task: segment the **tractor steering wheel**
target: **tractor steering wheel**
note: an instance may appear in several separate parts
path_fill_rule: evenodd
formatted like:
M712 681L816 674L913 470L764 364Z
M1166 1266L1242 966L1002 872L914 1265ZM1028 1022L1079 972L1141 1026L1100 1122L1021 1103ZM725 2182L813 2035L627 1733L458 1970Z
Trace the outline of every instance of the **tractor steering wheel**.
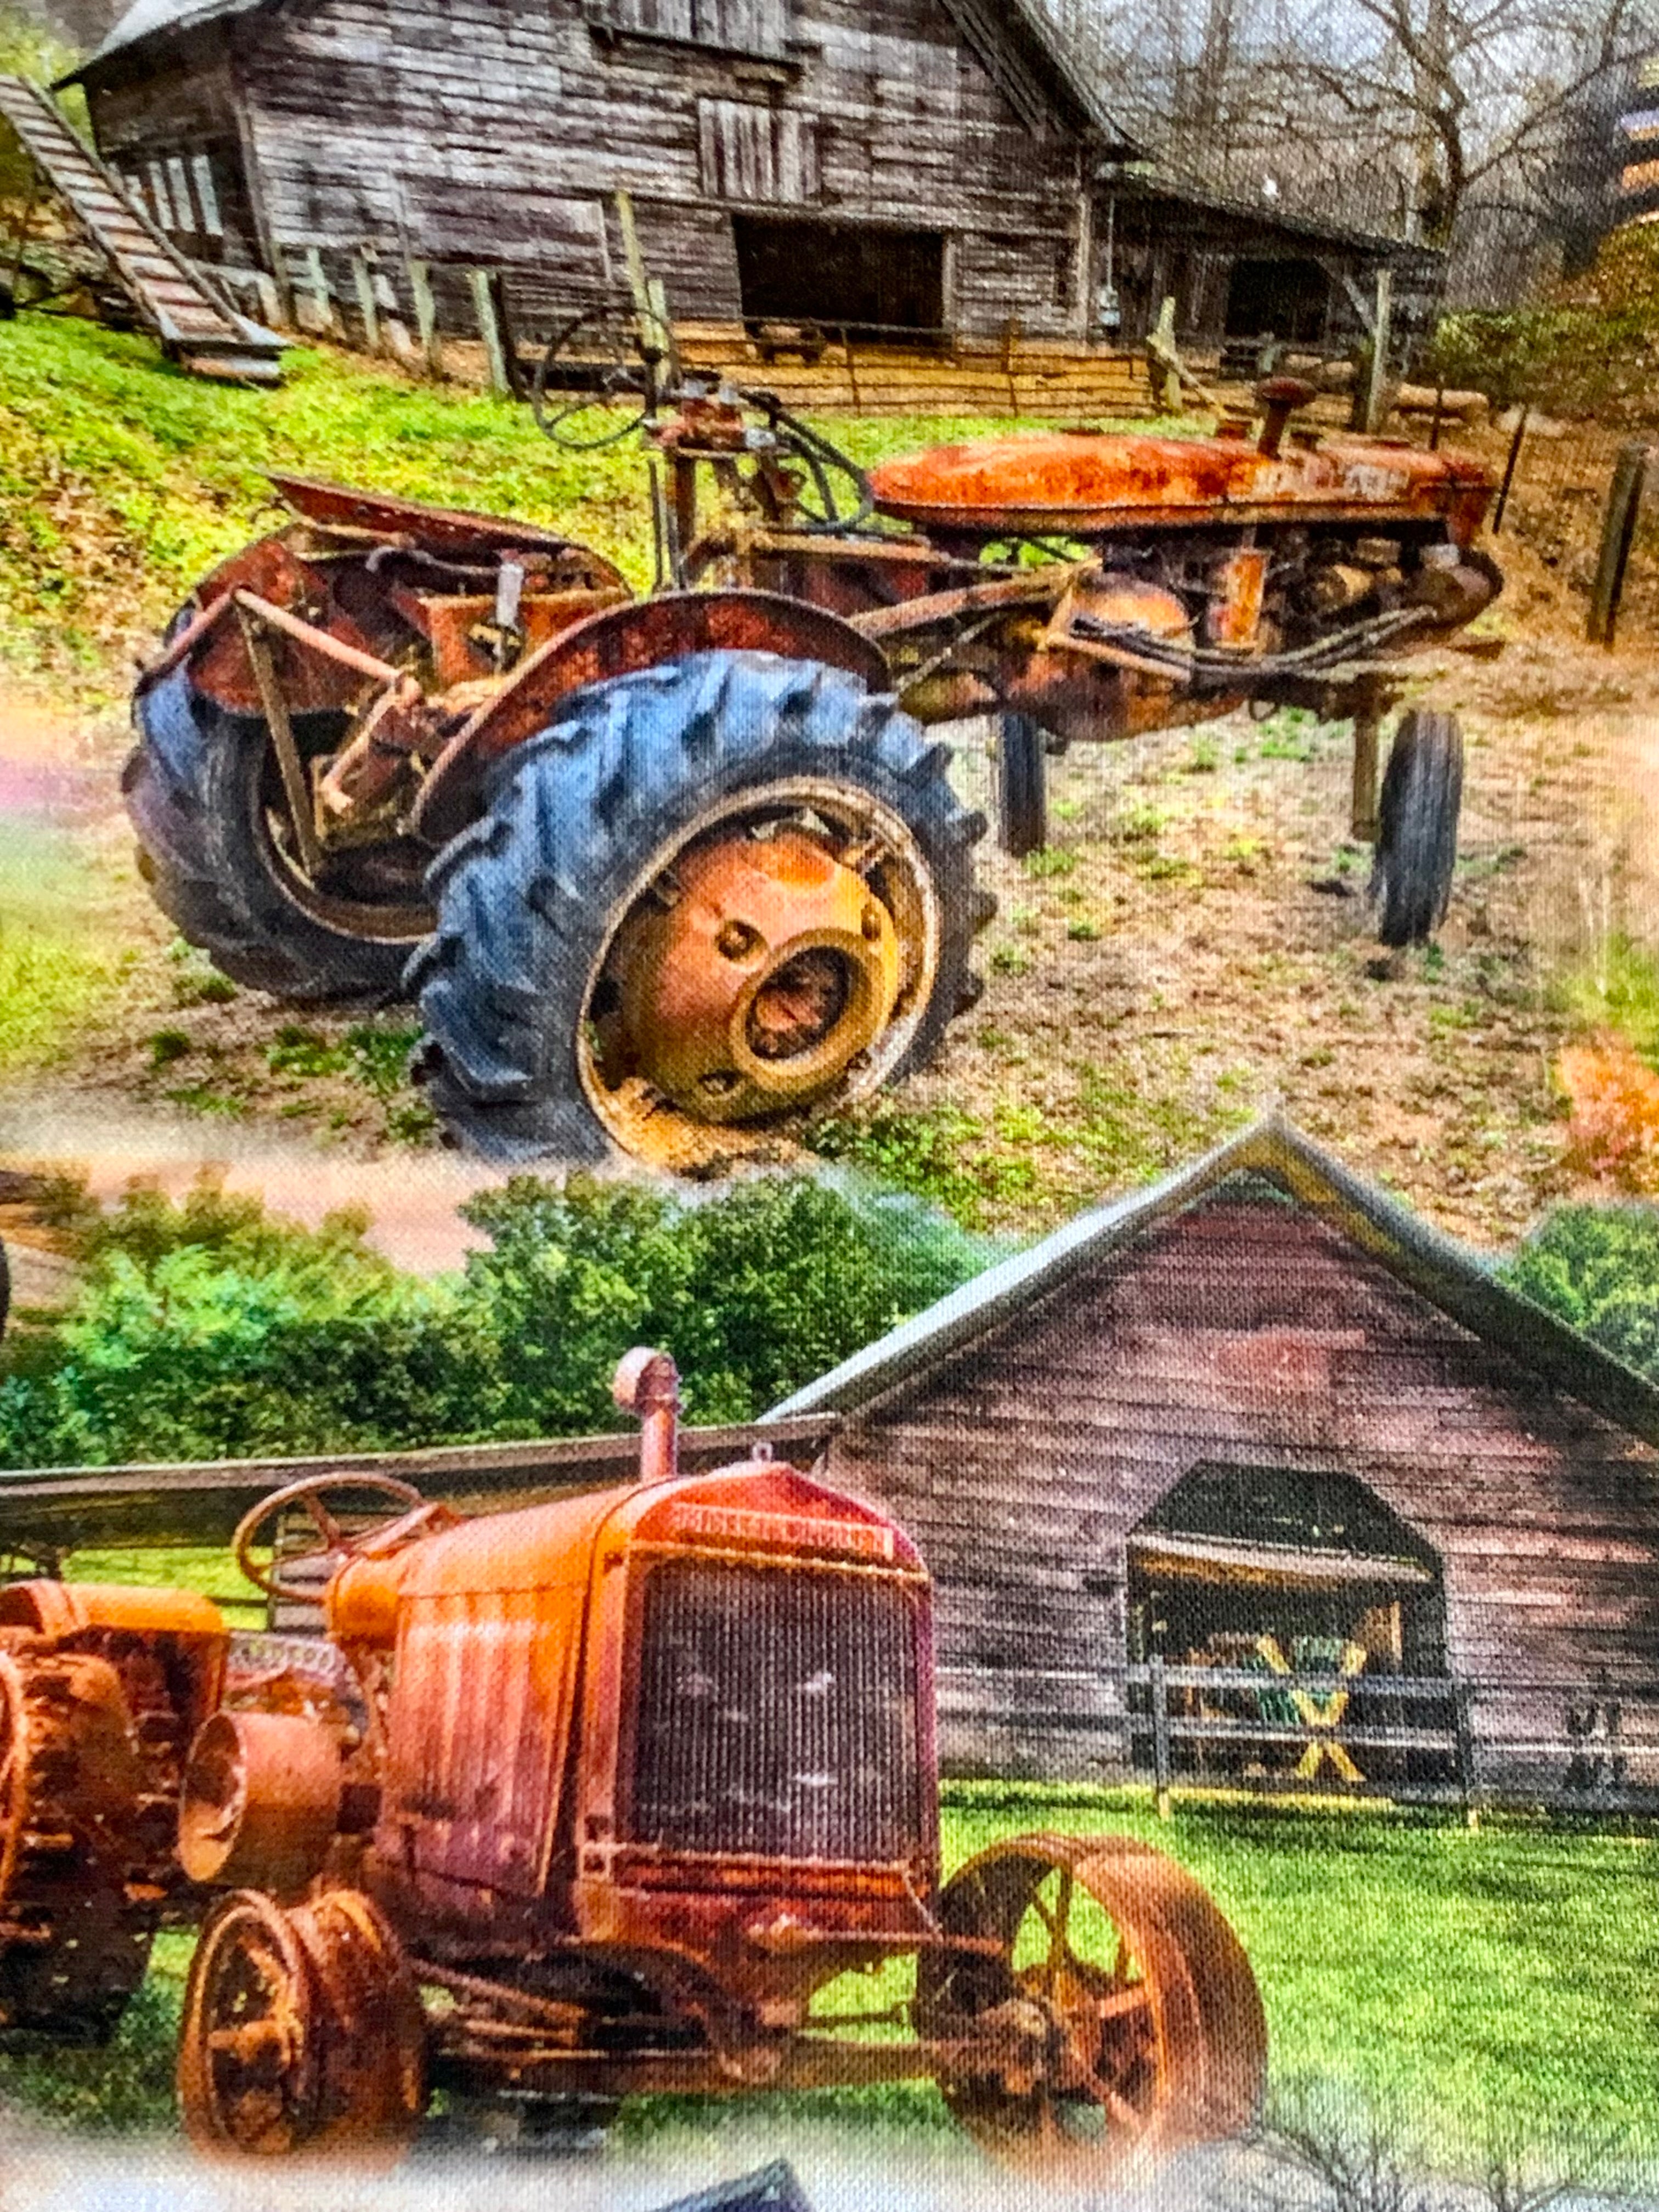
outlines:
M396 1478L371 1472L358 1474L344 1472L303 1478L274 1492L244 1516L235 1530L231 1543L235 1563L250 1583L267 1595L301 1601L316 1600L316 1583L297 1584L286 1580L274 1558L269 1569L258 1565L250 1556L264 1526L292 1506L302 1505L318 1532L319 1542L302 1552L288 1555L282 1564L291 1566L331 1554L345 1559L384 1538L394 1528L413 1538L423 1527L449 1512L442 1504L425 1500L416 1486ZM404 1511L386 1514L368 1528L347 1534L323 1502L325 1493L340 1490L378 1492L394 1500Z
M538 428L555 443L571 452L593 452L617 443L646 423L655 406L662 364L667 360L671 336L653 315L645 320L618 308L587 308L568 319L554 331L537 366L531 391L532 413Z

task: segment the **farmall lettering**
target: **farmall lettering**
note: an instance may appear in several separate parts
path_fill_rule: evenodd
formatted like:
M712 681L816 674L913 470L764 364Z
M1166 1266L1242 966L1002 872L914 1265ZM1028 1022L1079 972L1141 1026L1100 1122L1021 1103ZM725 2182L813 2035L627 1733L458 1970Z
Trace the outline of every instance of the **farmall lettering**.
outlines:
M618 1371L618 1398L644 1420L640 1480L614 1490L469 1521L393 1486L380 1522L343 1536L339 1503L362 1479L324 1476L276 1493L238 1531L236 1554L263 1589L318 1585L291 1553L269 1565L258 1546L276 1516L304 1510L329 1560L323 1638L228 1638L215 1607L191 1595L23 1583L0 1593L7 1828L0 1874L0 2006L9 2026L48 2033L107 2032L137 1981L161 1913L203 1915L184 2005L178 2080L185 2128L204 2150L255 2157L323 2152L395 2156L441 2087L459 2108L509 2106L531 2134L590 2130L628 2094L853 2085L931 2075L968 2130L994 2154L1094 2174L1142 2153L1243 2130L1257 2110L1266 2059L1262 2010L1246 1956L1214 1903L1170 1860L1126 1838L1024 1835L991 1847L940 1881L928 1577L904 1531L869 1507L763 1455L707 1475L678 1472L673 1363L637 1352ZM914 1988L895 2005L825 2005L830 1985L897 1960L913 1963Z
M1463 751L1454 718L1418 708L1401 720L1377 797L1377 734L1407 656L1445 641L1490 605L1502 579L1475 539L1492 484L1469 459L1290 425L1310 388L1278 379L1259 387L1256 412L1200 438L1064 432L982 441L889 460L867 477L769 395L664 380L660 343L635 369L595 362L572 328L542 365L544 427L577 446L638 431L651 473L658 588L639 600L611 560L548 529L278 477L292 521L205 579L139 684L125 792L153 893L182 932L238 981L286 999L410 996L426 1027L415 1071L453 1133L491 1157L598 1158L617 1148L677 1169L726 1159L811 1114L861 1098L924 1061L979 989L970 956L994 903L975 887L972 849L988 825L952 794L949 750L922 727L993 717L1001 842L1018 855L1045 842L1047 752L1257 707L1293 706L1355 721L1354 834L1374 841L1373 911L1385 943L1427 942L1452 891Z

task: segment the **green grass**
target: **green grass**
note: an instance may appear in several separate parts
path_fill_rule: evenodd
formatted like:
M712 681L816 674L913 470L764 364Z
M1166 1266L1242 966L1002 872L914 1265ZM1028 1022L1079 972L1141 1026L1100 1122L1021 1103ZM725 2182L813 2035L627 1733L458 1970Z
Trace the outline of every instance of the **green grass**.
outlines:
M0 1073L50 1065L74 1045L83 1021L106 1001L125 961L101 928L86 865L65 836L0 817Z
M568 530L615 558L637 586L649 580L647 479L636 441L582 455L562 451L540 435L527 408L457 386L417 382L390 368L326 349L295 347L284 356L284 385L267 392L210 385L170 367L149 339L74 320L24 317L0 326L0 656L15 670L70 684L88 702L108 701L125 687L118 659L137 635L157 630L202 574L268 526L268 468L338 478L406 496L504 513ZM948 416L825 421L827 433L865 465L898 451L1018 427L1011 418Z
M1271 2036L1271 2101L1285 2108L1311 2091L1334 2092L1394 2127L1425 2160L1449 2169L1468 2165L1498 2139L1577 2146L1632 2173L1659 2157L1659 2123L1653 2096L1659 2009L1650 1966L1659 1943L1659 1844L1651 1836L1490 1821L1477 1832L1376 1811L1327 1811L1190 1805L1161 1825L1143 1792L1068 1792L1029 1785L957 1784L946 1789L945 1845L950 1866L1002 1836L1032 1829L1127 1832L1173 1853L1209 1887L1247 1947L1262 1988ZM0 2055L0 2094L66 2124L107 2129L170 2126L172 2047L190 1938L175 1933L159 1941L147 1987L108 2053ZM817 2120L948 2137L951 2125L931 2086L905 2084L878 2090L732 2100L640 2100L624 2113L623 2138ZM849 1978L823 1995L823 2009L878 2006L904 1993L906 1967Z
M231 1611L234 1625L247 1625L246 1616L256 1611L262 1626L267 1601L242 1576L224 1547L182 1548L88 1549L72 1553L64 1563L64 1575L73 1581L112 1583L148 1588L179 1588L202 1593Z
M1650 1066L1659 1069L1659 956L1625 934L1615 934L1607 940L1595 963L1571 978L1565 989L1568 1009L1585 1028L1615 1031Z

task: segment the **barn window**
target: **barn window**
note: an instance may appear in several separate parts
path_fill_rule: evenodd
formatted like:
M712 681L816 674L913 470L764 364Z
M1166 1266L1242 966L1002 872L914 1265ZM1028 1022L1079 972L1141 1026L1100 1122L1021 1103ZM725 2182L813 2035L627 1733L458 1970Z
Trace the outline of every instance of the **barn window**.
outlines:
M817 198L820 188L817 123L793 112L744 101L703 100L698 102L701 188L706 198L761 203L803 204Z
M588 24L599 33L698 45L740 54L782 55L788 27L788 0L583 0Z

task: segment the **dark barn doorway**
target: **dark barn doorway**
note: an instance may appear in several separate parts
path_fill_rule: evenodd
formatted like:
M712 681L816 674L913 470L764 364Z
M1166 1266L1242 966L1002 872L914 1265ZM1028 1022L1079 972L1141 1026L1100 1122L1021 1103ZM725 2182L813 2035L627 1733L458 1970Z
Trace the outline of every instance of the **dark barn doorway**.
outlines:
M1248 257L1235 261L1230 276L1224 329L1228 338L1255 338L1271 335L1281 341L1297 345L1321 345L1325 337L1330 306L1331 280L1319 262L1304 258Z
M945 323L945 236L939 232L890 230L847 223L738 216L733 218L743 314L750 327L765 321L864 325L893 332L933 333Z
M1446 1674L1443 1582L1437 1554L1364 1485L1342 1473L1206 1464L1193 1468L1131 1534L1129 1547L1129 1659L1139 1664L1158 1656L1172 1667L1259 1673L1262 1688L1188 1686L1171 1693L1170 1711L1178 1717L1260 1725L1262 1735L1178 1741L1176 1762L1188 1771L1347 1783L1445 1779L1440 1753L1368 1748L1358 1760L1340 1747L1273 1739L1272 1729L1318 1725L1378 1728L1433 1724L1438 1717L1368 1684L1394 1675L1431 1677Z

